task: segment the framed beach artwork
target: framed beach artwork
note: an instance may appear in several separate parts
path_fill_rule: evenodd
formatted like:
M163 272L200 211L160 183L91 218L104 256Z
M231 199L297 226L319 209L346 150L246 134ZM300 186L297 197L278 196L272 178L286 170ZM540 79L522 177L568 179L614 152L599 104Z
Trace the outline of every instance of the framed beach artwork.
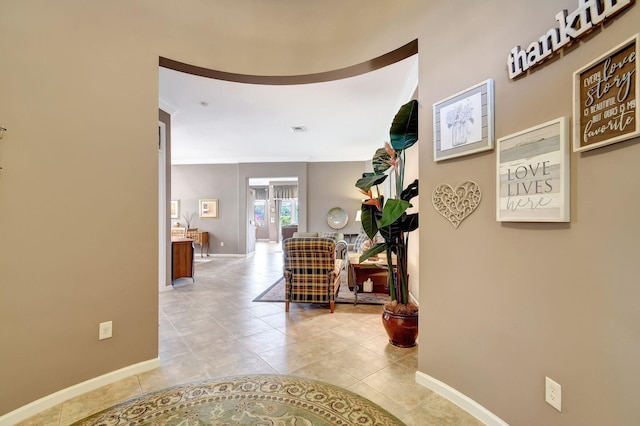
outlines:
M179 200L172 200L170 204L170 217L171 219L175 219L179 218Z
M573 152L589 150L632 138L640 135L640 108L636 105L640 95L640 74L638 73L639 35L635 35L577 71L573 75L573 95L574 99L573 114Z
M493 80L489 79L452 96L433 104L434 142L434 160L438 161L458 157L492 149L494 145L494 105Z
M496 217L497 221L516 222L570 222L569 126L568 118L562 117L499 139L497 143L497 169L496 184L497 196Z
M199 218L218 218L218 199L199 199Z

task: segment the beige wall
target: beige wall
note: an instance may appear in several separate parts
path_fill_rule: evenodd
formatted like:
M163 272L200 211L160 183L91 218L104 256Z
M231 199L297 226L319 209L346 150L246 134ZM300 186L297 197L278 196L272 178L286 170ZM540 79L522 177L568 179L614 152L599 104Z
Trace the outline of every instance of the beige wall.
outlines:
M309 163L308 194L309 192L308 230L315 232L336 232L327 224L327 212L336 206L345 209L349 217L348 224L337 232L345 233L360 233L360 222L355 221L356 211L360 209L361 198L360 193L355 186L357 179L361 178L365 168L365 162L343 162L335 163L323 162L321 163Z
M242 243L246 234L245 223L239 220L245 213L245 202L241 195L242 190L245 194L249 177L260 178L297 177L299 182L300 215L307 218L308 229L326 232L333 230L327 225L326 214L331 207L342 206L349 209L351 219L348 225L341 231L357 233L359 224L354 223L355 208L353 203L358 204L358 192L353 185L364 169L364 162L324 163L257 163L202 165L172 165L171 198L180 200L180 219L173 219L184 226L186 222L182 216L186 212L196 213L190 225L210 233L211 253L222 254L246 254L246 247ZM199 198L219 198L219 219L198 219ZM221 247L220 242L226 243Z
M49 2L6 0L0 15L0 124L10 129L0 143L0 342L0 414L55 391L124 366L157 356L157 210L157 155L158 55L212 69L248 74L291 75L327 71L363 62L418 38L420 50L421 141L419 150L422 199L420 235L420 292L421 322L419 370L451 385L514 425L568 425L633 424L640 353L640 290L635 266L640 240L635 211L639 210L637 161L640 155L638 139L571 157L572 222L568 224L498 224L494 217L495 151L435 164L431 152L431 104L489 77L496 81L496 133L498 137L571 113L571 73L637 31L640 9L636 6L528 77L512 82L507 79L506 56L513 45L529 43L554 25L554 15L562 8L575 10L577 0L511 1L507 0L430 2L373 0L345 2L341 0L258 2L222 0L186 5L168 0L88 3L75 0ZM429 194L438 183L454 183L467 179L478 181L484 193L481 207L456 230L430 207ZM560 414L544 403L543 386L545 374L562 384L564 409ZM114 320L114 339L97 342L97 323Z
M640 228L636 218L640 203L638 194L640 147L638 138L587 153L571 155L571 224L500 223L495 221L495 151L434 164L432 151L420 145L420 174L423 196L440 183L456 184L471 178L481 186L483 197L480 207L455 230L427 203L422 204L420 265L421 269L420 370L456 388L513 425L626 425L638 422L634 399L639 396L636 383L640 375L640 319L637 257L640 247ZM554 26L554 15L563 8L573 12L578 6L578 0L555 1L430 2L429 14L423 14L420 33L420 65L421 142L430 141L432 131L431 104L490 77L495 80L495 125L498 138L562 116L572 116L572 73L638 31L640 9L637 5L554 60L515 82L508 79L505 60L513 45L527 45ZM562 385L563 410L561 414L544 402L544 376L549 376Z
M0 142L0 321L0 413L4 413L59 390L119 368L155 358L158 345L158 141L157 49L148 43L149 37L135 37L135 27L144 32L144 24L133 24L144 17L132 10L126 15L116 2L96 11L80 2L45 3L30 1L6 1L0 18L0 88L0 120L10 131ZM98 323L113 320L113 338L98 342Z
M240 253L238 232L239 226L245 222L240 220L237 181L238 183L238 164L221 164L219 165L173 165L171 186L172 200L180 200L180 218L171 220L173 222L180 222L182 226L186 226L186 221L182 215L192 215L190 227L209 232L210 253L217 254L235 254ZM199 218L199 199L218 199L218 218Z

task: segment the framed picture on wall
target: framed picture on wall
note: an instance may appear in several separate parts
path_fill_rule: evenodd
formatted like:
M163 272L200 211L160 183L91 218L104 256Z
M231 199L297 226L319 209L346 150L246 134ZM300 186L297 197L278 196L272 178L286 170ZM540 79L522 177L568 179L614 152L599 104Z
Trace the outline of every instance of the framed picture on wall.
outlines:
M434 160L438 161L458 157L492 149L494 145L494 105L493 80L489 79L438 102L433 105L434 145Z
M640 74L638 73L639 35L637 34L573 73L573 152L585 151L629 139L640 135L640 109L637 105L640 94Z
M496 212L498 221L515 222L570 222L569 128L568 117L562 117L499 139L497 143L497 174L496 179L497 201Z
M170 204L170 217L171 219L175 219L179 218L179 200L172 200Z
M199 199L199 218L218 218L218 199Z

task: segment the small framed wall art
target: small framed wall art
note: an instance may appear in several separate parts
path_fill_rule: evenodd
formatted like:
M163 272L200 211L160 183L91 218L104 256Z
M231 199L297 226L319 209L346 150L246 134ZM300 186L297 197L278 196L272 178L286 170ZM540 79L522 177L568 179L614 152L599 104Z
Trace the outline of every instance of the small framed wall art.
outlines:
M461 156L492 149L494 145L494 105L493 80L489 79L452 96L433 104L434 145L434 160L438 161Z
M499 139L497 143L497 168L496 184L497 196L496 217L497 221L516 222L570 222L569 128L568 117L562 117Z
M170 204L170 217L171 219L175 219L179 218L179 200L172 200Z
M629 139L640 135L640 110L637 105L640 94L640 79L638 71L639 34L630 38L582 68L574 72L573 77L573 151L585 151Z
M218 218L218 199L199 199L199 218Z

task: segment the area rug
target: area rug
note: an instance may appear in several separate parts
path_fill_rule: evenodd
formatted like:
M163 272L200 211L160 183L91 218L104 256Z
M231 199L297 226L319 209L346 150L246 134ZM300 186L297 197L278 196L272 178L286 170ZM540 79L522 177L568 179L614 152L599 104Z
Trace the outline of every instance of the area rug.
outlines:
M285 283L284 278L281 278L253 300L255 302L285 302ZM357 304L382 305L390 302L390 295L383 293L358 293ZM355 296L352 290L349 289L347 285L341 285L337 296L335 302L343 304L353 304L355 300Z
M404 425L397 418L370 401L354 393L323 382L290 376L268 375L250 375L208 380L169 388L141 396L100 412L73 424L77 426L126 425L171 425L175 426L218 425L300 425L308 426L341 425L345 426L356 425Z

